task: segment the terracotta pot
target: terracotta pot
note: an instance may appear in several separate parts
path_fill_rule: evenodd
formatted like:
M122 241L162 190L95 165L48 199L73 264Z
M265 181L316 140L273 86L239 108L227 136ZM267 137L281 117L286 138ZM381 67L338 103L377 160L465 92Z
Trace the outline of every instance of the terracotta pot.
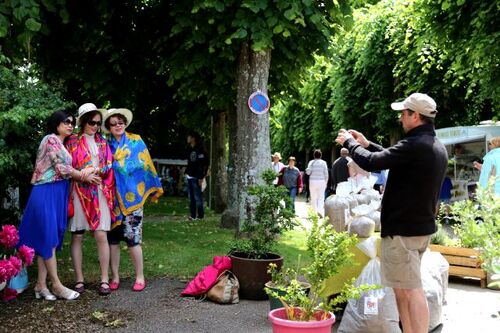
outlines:
M318 312L316 316L315 316L317 320L313 321L306 322L298 321L293 321L286 319L287 317L286 312L284 308L280 308L271 311L268 316L268 317L272 324L273 332L274 333L331 333L332 326L335 322L335 317L333 313L329 312L327 320L320 320L324 312ZM300 309L295 309L296 311L300 311Z
M283 264L283 257L275 254L269 254L263 259L249 259L247 254L240 252L235 252L230 255L232 262L232 271L238 279L240 284L239 295L241 299L258 300L264 300L268 298L264 290L265 285L271 278L270 274L267 273L269 263L275 263L279 270Z
M283 303L277 298L270 296L269 297L270 305L270 309L271 311L283 307ZM286 291L279 289L275 288L272 282L270 281L265 284L265 288L266 287L272 290L278 294L278 295L282 296L286 295ZM300 282L306 292L306 295L309 295L310 290L311 286L309 283L304 282Z

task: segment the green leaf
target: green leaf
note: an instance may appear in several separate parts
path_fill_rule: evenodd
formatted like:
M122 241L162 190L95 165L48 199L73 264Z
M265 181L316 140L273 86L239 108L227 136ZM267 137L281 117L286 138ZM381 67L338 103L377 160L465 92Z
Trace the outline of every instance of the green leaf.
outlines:
M283 31L283 36L286 38L291 36L291 35L290 31L286 29L286 30Z
M442 6L441 4L441 8L444 12L445 11L449 8L450 8L450 2L448 1L443 1Z
M291 9L289 9L284 12L284 16L289 20L291 21L296 18L296 14L294 9L293 11L292 7Z
M275 34L278 34L282 32L283 30L283 26L281 25L276 25L273 30L274 35Z
M241 39L246 37L247 35L247 30L243 28L238 29L235 33L234 33L232 37L234 38L238 38Z
M42 25L34 19L32 18L28 18L30 19L26 20L25 25L30 31L36 32L40 30Z

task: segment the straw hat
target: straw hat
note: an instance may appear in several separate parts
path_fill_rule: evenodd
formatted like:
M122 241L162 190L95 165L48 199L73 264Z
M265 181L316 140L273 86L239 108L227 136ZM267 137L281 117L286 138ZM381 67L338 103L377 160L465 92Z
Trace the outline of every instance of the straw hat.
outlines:
M112 108L104 112L102 126L101 128L104 133L109 133L109 131L105 126L106 120L112 116L115 115L119 114L123 115L126 119L127 120L127 124L125 125L125 129L130 125L133 119L133 115L131 111L127 109L123 108Z
M274 157L278 157L279 160L283 159L282 158L280 153L279 152L275 152L272 156L274 159Z

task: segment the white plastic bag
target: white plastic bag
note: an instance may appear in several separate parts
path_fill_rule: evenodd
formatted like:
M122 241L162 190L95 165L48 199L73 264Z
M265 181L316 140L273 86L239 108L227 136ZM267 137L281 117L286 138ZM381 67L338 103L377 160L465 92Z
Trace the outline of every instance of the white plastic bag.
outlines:
M399 326L399 317L395 297L391 288L382 288L365 292L359 300L352 299L349 300L338 330L339 333L401 333ZM381 285L380 264L379 260L376 256L376 245L377 239L374 237L370 237L356 246L372 259L367 264L354 284L358 286L362 284L375 285Z
M426 251L422 257L421 266L421 274L423 287L426 297L429 309L429 331L435 329L438 325L442 323L442 307L445 303L445 297L448 284L448 275L449 265L445 258L440 253L436 252Z

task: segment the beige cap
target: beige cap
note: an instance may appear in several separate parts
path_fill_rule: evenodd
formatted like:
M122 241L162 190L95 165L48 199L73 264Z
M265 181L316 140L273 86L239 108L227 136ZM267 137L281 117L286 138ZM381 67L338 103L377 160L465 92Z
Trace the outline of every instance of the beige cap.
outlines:
M407 109L412 111L417 112L423 115L434 119L437 113L435 101L431 97L426 94L418 93L414 93L401 102L395 102L390 105L393 110L400 111Z
M275 152L272 156L274 159L274 157L278 157L280 161L282 159L281 154L279 152Z

